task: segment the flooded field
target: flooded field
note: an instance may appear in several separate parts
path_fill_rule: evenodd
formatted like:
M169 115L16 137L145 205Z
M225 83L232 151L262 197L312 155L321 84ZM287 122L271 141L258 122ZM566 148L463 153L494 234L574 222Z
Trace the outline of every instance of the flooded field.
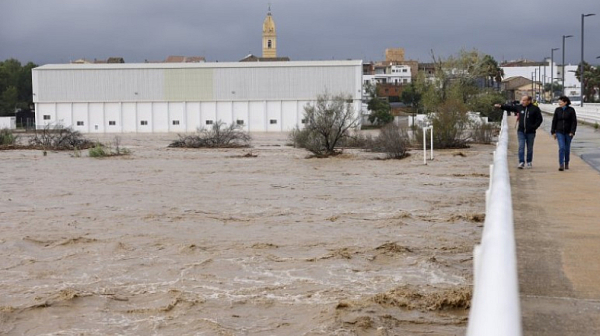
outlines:
M480 239L493 146L475 145L469 149L436 151L434 160L425 167L420 150L403 160L379 160L376 154L347 149L343 155L326 159L307 158L308 152L286 146L287 134L254 134L253 148L217 150L177 149L166 148L176 135L122 135L122 145L132 150L132 155L101 159L74 156L72 152L50 152L15 150L0 152L0 334L13 335L465 335L472 280L472 247Z

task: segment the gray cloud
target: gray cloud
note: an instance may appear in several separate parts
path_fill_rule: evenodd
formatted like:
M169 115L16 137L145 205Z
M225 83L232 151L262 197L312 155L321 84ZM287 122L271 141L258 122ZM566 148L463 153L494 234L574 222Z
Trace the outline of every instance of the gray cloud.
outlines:
M600 55L600 3L596 0L581 0L566 5L560 0L503 1L499 3L485 0L381 0L359 1L337 0L272 0L272 10L278 33L278 54L296 60L345 59L382 60L385 48L404 47L408 58L429 62L431 49L440 57L455 54L461 49L476 49L492 55L499 61L519 58L540 59L550 56L550 48L562 46L562 35L571 34L575 37L567 40L566 62L577 63L580 57L580 14L592 12L599 16L586 18L586 61L597 63L595 57ZM261 55L261 28L267 9L268 1L230 0L189 1L179 0L5 0L0 3L0 59L17 58L23 62L32 61L39 64L62 63L84 57L89 59L122 56L128 62L142 62L146 60L161 60L170 55L202 55L209 61L237 61L249 53Z

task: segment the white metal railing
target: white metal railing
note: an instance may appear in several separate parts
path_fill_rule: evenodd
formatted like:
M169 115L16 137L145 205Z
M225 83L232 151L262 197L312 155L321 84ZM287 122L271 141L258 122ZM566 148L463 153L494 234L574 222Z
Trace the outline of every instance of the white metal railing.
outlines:
M503 336L507 335L516 336L522 335L521 312L520 308L516 254L510 180L507 161L508 143L508 129L507 116L505 111L501 124L501 129L496 150L494 154L493 163L490 167L490 185L486 193L486 217L480 245L476 246L474 250L474 283L473 294L467 330L467 336Z
M430 149L431 151L430 160L434 160L433 151L433 125L425 127L422 128L423 134L423 150L424 164L427 165L427 152L426 145L427 141L426 140L426 136L427 130L430 130Z
M592 124L599 123L600 125L600 104L585 103L583 107L578 106L574 104L571 106L576 110L577 118L580 121ZM540 104L539 106L542 111L546 113L553 114L558 105L544 104Z

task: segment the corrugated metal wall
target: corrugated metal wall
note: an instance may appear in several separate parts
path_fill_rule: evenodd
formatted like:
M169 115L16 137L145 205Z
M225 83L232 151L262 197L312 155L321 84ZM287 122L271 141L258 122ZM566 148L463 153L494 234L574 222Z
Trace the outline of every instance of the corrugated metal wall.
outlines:
M182 68L178 69L162 68L93 68L89 69L75 66L62 69L46 69L42 67L34 69L34 102L113 102L146 101L207 101L240 100L283 100L314 99L317 95L327 91L333 94L344 92L357 97L357 67L360 75L361 67L355 64L339 65L339 61L330 65L308 66L268 67Z

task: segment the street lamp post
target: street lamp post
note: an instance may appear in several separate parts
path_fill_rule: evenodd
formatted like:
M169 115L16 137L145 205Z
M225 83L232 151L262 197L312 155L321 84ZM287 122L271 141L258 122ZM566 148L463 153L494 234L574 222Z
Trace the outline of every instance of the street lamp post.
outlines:
M584 103L584 87L585 89L584 80L584 18L587 17L595 15L596 14L591 13L589 14L582 14L581 17L581 57L580 70L581 88L580 93L581 105L579 106L583 107Z
M600 59L600 56L597 56L596 59Z
M561 81L562 85L563 95L565 95L565 85L564 81L565 75L565 39L567 38L574 37L571 35L563 35L562 38L562 76Z
M554 77L553 66L554 62L553 59L553 55L554 51L559 50L561 49L559 48L552 48L551 51L551 71L550 76L551 94L551 103L553 102L554 98Z
M538 70L534 68L534 78L535 92L533 92L533 99L537 101L539 101L539 87L541 72L541 70L538 66Z
M542 98L543 87L542 86L542 75L541 68L541 64L542 63L538 64L538 72L537 83L538 91L537 91L539 96L538 97L538 102L540 102Z
M545 92L546 76L546 72L547 62L548 58L546 56L544 59L544 70L542 78L542 99L545 104L546 102L545 96L546 98Z
M535 71L531 73L531 93L530 98L531 96L533 100L534 92L534 79Z

